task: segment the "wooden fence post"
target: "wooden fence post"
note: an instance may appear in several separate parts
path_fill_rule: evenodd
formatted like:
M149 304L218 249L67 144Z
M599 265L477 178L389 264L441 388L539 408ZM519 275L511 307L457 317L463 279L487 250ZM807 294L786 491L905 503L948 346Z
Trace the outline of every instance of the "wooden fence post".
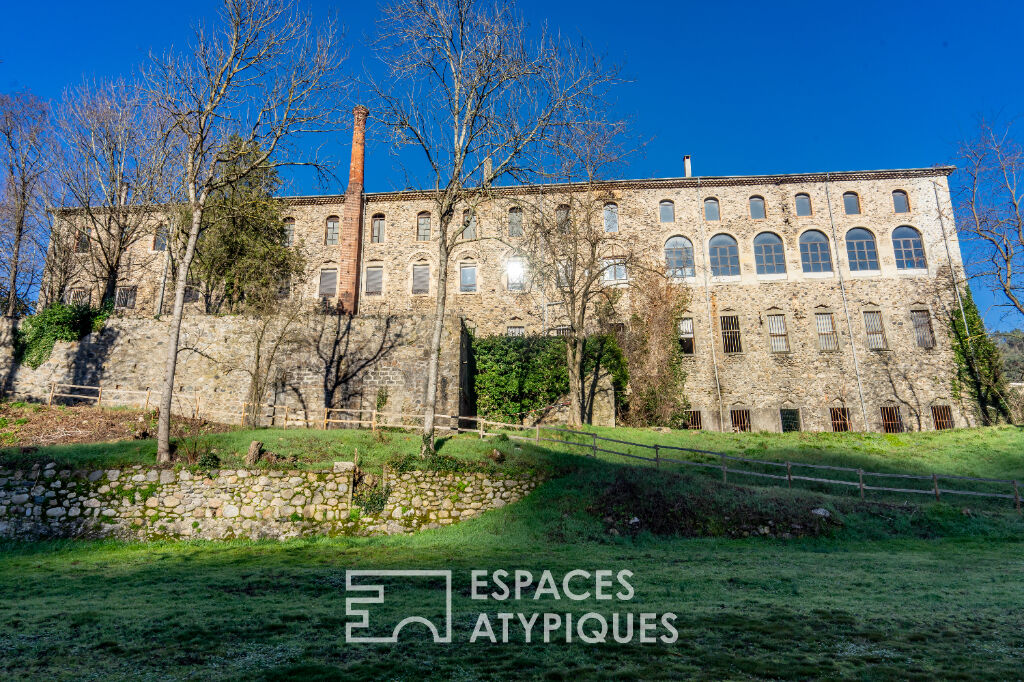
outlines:
M1014 494L1015 504L1017 512L1020 514L1022 510L1021 507L1021 499L1019 491L1018 484L1017 480L1013 480Z
M482 419L477 415L476 419L478 427L479 436L480 440L484 438L484 424Z
M721 465L722 473L722 480L723 484L727 483L727 467L724 458L720 456Z
M788 487L792 489L792 482L791 463L787 461L786 463L787 475L787 479Z
M102 387L97 387L98 392L97 399L97 407L101 406L102 400L102 391L103 391Z
M283 428L287 429L289 421L289 409L287 404L285 404L284 409L284 419Z
M540 437L539 432L540 434L540 426L538 421L535 425L535 443L539 443Z
M324 410L323 426L323 430L327 430L329 412L329 408L325 407Z
M937 474L933 473L933 481L934 493L937 501L941 501L940 493L938 485Z
M52 402L55 391L55 382L51 382L51 389L48 401L48 406L52 406Z
M861 499L865 499L865 494L863 476L863 469L858 470L859 482L859 488Z
M655 451L655 456L656 468L660 468L660 449L659 445L656 444L654 447Z
M147 387L144 411L148 411L149 407L151 390L149 387Z
M596 434L592 433L591 435L592 443L591 442L592 458L596 459L597 455L597 439Z

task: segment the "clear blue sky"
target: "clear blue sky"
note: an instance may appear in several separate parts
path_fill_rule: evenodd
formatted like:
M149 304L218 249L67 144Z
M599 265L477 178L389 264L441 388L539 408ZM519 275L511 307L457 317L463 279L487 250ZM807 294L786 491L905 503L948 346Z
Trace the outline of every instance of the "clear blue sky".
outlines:
M634 119L637 135L652 140L643 157L633 161L628 176L681 176L683 154L692 154L695 174L714 175L928 166L951 161L956 140L970 134L978 115L1018 116L1024 112L1019 45L1024 3L898 2L827 3L815 2L692 2L640 3L531 0L519 4L529 22L584 35L613 61L621 62L632 81L619 90L620 110ZM0 25L0 89L29 89L47 99L83 79L127 73L145 60L148 52L187 42L194 20L211 16L217 3L210 0L178 0L172 3L104 0L7 2ZM363 38L372 33L378 12L376 3L342 3L314 0L310 4L319 17L334 13L347 30L352 70L368 60ZM367 188L384 190L403 185L390 156L371 147L367 160ZM1001 321L998 310L984 310L991 327L1017 326L1017 320ZM338 158L345 159L347 140L344 135L330 145ZM299 181L294 192L318 190ZM990 299L978 291L979 302L985 309Z

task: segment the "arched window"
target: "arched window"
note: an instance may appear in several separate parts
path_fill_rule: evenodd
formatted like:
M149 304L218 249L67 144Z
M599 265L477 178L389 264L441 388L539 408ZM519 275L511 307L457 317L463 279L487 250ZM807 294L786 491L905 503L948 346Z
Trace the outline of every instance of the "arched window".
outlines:
M336 216L331 216L326 219L325 240L325 245L337 245L339 242L339 218Z
M417 215L417 241L429 241L431 237L430 212L422 212Z
M659 205L659 210L660 222L665 223L670 223L675 221L674 206L674 202L670 200L662 200Z
M681 278L695 276L693 244L690 240L681 236L674 236L667 240L665 244L666 274L671 277Z
M815 230L808 230L801 235L799 240L802 269L804 273L832 272L832 265L828 239L822 232Z
M895 213L910 213L909 199L907 193L902 190L896 190L892 192L893 205Z
M618 232L618 207L616 203L609 202L604 205L603 213L604 223L604 231L609 233Z
M927 267L921 235L915 228L905 225L899 227L894 230L892 237L897 269L923 269Z
M756 268L757 274L786 274L784 247L781 238L776 234L769 232L764 232L757 235L753 240Z
M555 220L556 228L561 232L566 232L569 230L570 222L570 207L566 204L560 204L555 211Z
M766 217L765 204L763 197L757 196L751 196L749 200L749 207L750 217L754 219L763 219Z
M795 196L796 215L799 217L806 217L812 215L811 201L809 195L805 193L800 193Z
M847 192L843 194L844 210L846 215L858 215L861 213L859 200L859 196L854 192Z
M863 228L853 228L847 232L846 239L849 263L851 271L865 271L878 270L879 268L875 238L872 233Z
M463 219L464 229L461 236L464 239L471 240L477 238L477 229L476 216L474 211L470 209L466 209L463 213Z
M704 205L705 221L720 221L720 209L718 200L715 198L706 198L704 201Z
M739 275L740 271L738 255L738 245L734 238L725 234L717 234L709 241L709 257L712 275L719 276Z
M523 234L523 213L521 208L517 207L513 207L509 209L508 216L508 235L511 237L521 237Z
M384 236L385 218L384 214L377 214L372 217L371 224L371 243L380 243L384 241Z

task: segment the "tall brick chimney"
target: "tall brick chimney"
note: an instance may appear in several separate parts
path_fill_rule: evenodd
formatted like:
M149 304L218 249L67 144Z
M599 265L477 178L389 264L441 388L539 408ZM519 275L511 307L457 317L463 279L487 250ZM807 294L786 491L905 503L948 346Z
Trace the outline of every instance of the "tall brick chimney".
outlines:
M349 314L355 314L357 307L360 282L360 264L362 225L363 191L365 144L365 123L369 111L364 105L358 105L353 109L354 123L351 152L349 181L345 196L341 219L338 260L339 264L338 298L339 304L343 311Z

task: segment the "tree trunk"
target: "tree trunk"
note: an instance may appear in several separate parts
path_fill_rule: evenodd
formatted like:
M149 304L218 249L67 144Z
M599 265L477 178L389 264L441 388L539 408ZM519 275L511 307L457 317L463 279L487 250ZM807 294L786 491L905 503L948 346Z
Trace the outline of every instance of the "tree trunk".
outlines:
M582 427L583 403L582 396L583 350L584 341L573 336L567 343L567 357L570 401L568 419L568 426L573 427Z
M17 309L17 290L16 292L18 269L21 243L24 230L24 213L15 222L15 230L12 256L9 276L8 293L8 298L5 313L7 317L14 317Z
M171 325L168 335L167 354L165 364L165 377L159 404L157 463L169 463L171 459L170 438L170 425L177 357L180 338L180 330L183 314L184 300L189 267L193 257L203 214L203 205L193 203L192 214L192 222L185 253L177 275Z
M444 326L444 318L446 307L448 256L446 229L442 229L440 234L439 263L434 321L428 360L428 373L425 399L424 420L422 439L421 456L435 452L434 438L435 418L438 383L440 352Z

